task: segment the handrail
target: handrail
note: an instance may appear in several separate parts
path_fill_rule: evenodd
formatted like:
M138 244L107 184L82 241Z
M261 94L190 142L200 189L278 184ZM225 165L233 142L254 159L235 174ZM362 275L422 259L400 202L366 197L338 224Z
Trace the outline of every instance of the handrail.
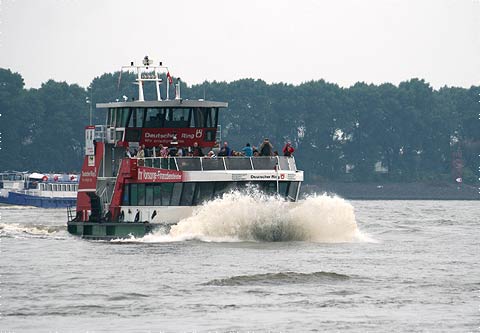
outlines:
M212 158L208 157L146 157L142 158L132 157L132 159L136 159L144 162L139 164L141 166L182 171L230 170L273 170L278 169L278 171L297 171L295 160L293 156L289 157L283 156L265 156L253 157L237 156L225 157L221 156ZM222 166L218 168L211 165L212 168L205 168L209 161L213 161L213 159L220 162L214 166ZM248 159L248 168L244 167L246 159ZM167 162L163 162L165 159Z

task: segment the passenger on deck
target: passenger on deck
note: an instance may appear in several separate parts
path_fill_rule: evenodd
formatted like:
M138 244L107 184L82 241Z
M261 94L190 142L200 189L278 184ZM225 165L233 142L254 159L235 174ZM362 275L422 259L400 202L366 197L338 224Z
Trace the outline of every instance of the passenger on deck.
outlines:
M174 146L170 148L169 151L169 156L172 157L176 157L177 155L177 151L178 151L177 147Z
M161 151L163 146L164 145L160 144L159 147L155 147L153 148L154 156L155 157L161 157Z
M245 147L242 150L244 154L244 156L249 157L253 156L253 149L250 145L250 143L247 143Z
M230 156L231 150L228 146L228 142L225 141L223 145L218 154L218 156Z
M146 148L144 144L143 146L144 156L147 157L152 157L153 155L150 148Z
M142 144L139 148L139 149L136 156L138 160L139 159L138 163L139 166L143 166L144 164L145 152L145 145Z
M178 148L176 156L181 157L185 156L184 149L180 147L181 148Z
M201 147L198 146L198 142L194 142L193 151L192 150L193 156L203 157L204 155L202 150Z
M292 156L295 150L291 145L291 142L289 141L288 140L283 149L283 154L288 157Z
M277 152L276 149L273 153L273 156L279 156L278 150Z
M169 154L169 151L167 146L159 145L161 146L160 155L163 158L167 158Z
M268 138L265 138L259 149L260 151L260 156L272 156L273 148L273 147Z
M213 159L217 157L213 151L209 151L206 157L208 158L212 158Z
M132 158L132 154L129 149L129 147L125 147L126 151L125 150L126 157L131 158Z

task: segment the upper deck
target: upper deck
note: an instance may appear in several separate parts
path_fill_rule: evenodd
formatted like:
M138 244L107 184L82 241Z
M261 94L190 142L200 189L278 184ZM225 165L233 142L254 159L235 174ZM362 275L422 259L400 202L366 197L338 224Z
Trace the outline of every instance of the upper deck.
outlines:
M172 100L150 101L129 101L121 102L99 103L96 104L97 108L227 108L229 103L223 102L210 101L200 100L185 100L179 99L177 100Z

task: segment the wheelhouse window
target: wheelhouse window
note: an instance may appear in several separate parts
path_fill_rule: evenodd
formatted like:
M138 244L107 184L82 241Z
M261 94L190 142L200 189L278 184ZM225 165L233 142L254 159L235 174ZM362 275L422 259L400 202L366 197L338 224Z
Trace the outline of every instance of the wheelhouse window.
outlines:
M191 120L192 116L192 109L188 108L167 108L166 111L166 115L165 119L166 119L164 127L169 128L183 128L190 127Z
M166 109L162 108L147 108L146 111L145 122L144 127L147 128L160 128L164 127L165 120L166 114Z
M216 128L218 123L218 108L160 108L109 108L107 116L107 123L109 126L135 128Z
M194 118L194 126L198 128L206 128L204 127L212 128L217 127L218 119L218 108L195 108L193 112Z
M139 128L143 127L146 110L143 108L131 108L129 112L128 122L125 123L129 125L125 127L134 128Z

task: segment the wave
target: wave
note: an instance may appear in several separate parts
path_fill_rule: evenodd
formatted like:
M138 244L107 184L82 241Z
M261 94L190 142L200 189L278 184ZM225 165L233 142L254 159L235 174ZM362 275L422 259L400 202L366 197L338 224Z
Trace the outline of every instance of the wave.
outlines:
M67 230L65 226L57 226L33 224L4 223L0 223L0 237L12 237L29 235L30 236L46 236L55 234L61 231Z
M214 279L204 284L204 285L219 286L235 286L258 285L268 285L291 284L323 283L341 281L350 279L350 276L331 272L325 272L321 271L319 272L307 273L287 272L271 273L235 276L223 279Z
M169 242L191 240L196 240L216 242L254 241L259 242L294 241L303 241L331 243L361 241L370 241L368 237L360 232L357 226L352 205L341 198L324 195L312 195L296 203L290 203L279 197L266 195L254 189L250 189L245 192L234 191L226 194L221 198L210 201L198 207L192 216L181 221L175 225L167 232L165 230L157 231L140 239L134 239L130 241L153 242Z

